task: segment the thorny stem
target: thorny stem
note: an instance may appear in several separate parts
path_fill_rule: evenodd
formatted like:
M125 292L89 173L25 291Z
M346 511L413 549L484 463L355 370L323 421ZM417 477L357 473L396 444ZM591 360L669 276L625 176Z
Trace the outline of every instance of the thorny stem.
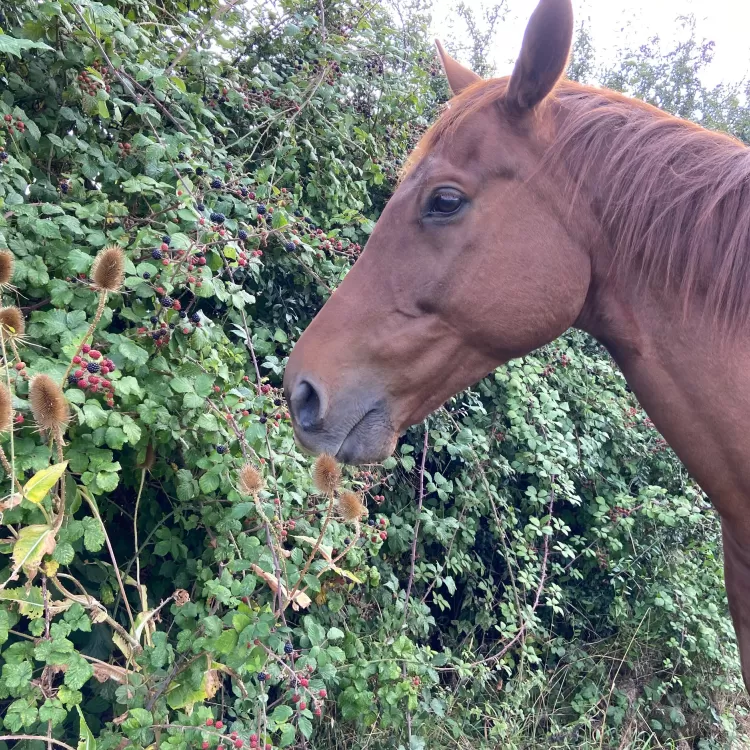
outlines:
M404 611L401 629L405 627L408 614L411 592L415 570L416 552L420 522L424 496L424 478L426 457L428 452L429 428L425 424L425 431L419 478L419 492L417 512L417 518L414 527L411 554L411 560L410 571L405 596Z
M288 601L292 601L300 585L313 562L321 544L328 526L332 517L332 513L334 502L334 497L332 492L329 496L329 502L326 517L322 526L315 544L302 570L299 575L298 580L289 596L287 597Z
M140 502L145 482L146 468L143 467L141 477L140 484L136 500L133 519L134 540L136 571L136 580L139 596L141 595L140 565L138 545L138 515Z
M13 741L31 741L29 740L46 742L60 746L69 750L75 750L77 749L59 740L47 736L31 735L0 735L0 741L12 740Z
M58 576L55 576L50 579L58 590L66 597L72 601L80 604L86 608L96 611L116 632L122 636L135 652L140 653L143 649L138 642L129 634L127 630L109 615L105 607L97 600L87 593L84 595L76 595L66 589L60 581Z
M99 512L97 505L87 491L81 488L80 492L89 505L94 515L99 522L101 526L112 562L115 574L117 578L123 601L125 605L131 627L134 628L134 620L132 611L128 600L127 595L121 576L118 565L111 542L104 523Z
M10 470L9 475L11 479L11 495L13 490L13 482L18 483L15 473L15 465L13 413L11 408L11 423L9 431L11 455L10 464ZM6 377L6 382L9 394L13 394L10 378L10 372L5 344L5 332L2 326L0 326L0 346L2 349L3 360Z

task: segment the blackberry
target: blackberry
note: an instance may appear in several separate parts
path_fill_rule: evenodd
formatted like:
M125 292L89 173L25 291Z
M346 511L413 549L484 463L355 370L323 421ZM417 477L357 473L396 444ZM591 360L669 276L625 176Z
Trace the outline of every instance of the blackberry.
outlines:
M162 238L162 242L168 245L171 243L171 236L167 235L164 235Z
M150 318L150 322L153 324L157 324L159 320L157 316L151 316Z
M258 680L262 682L266 680L268 676L265 672L260 672L258 675Z
M156 330L151 333L151 336L155 341L161 338L162 332L161 330Z
M302 217L303 215L302 211L298 209L295 209L294 214L295 217Z
M278 407L279 406L281 406L282 402L282 400L277 398L277 399L274 400L274 405Z
M222 444L218 444L220 445L216 445L216 452L221 455L225 454L227 451L227 447Z
M247 231L243 230L239 230L238 232L238 236L239 240L244 241L248 240L248 235Z
M185 161L186 159L187 158L185 153L181 151L181 152L178 153L178 157L180 161Z
M100 366L98 363L94 362L90 362L86 365L86 370L87 368L88 372L94 374L99 372L100 370Z
M347 537L344 539L344 543L347 547L351 542L351 538Z
M240 191L242 197L246 197L248 196L248 192L246 188L242 187Z
M259 418L259 422L264 425L267 421L267 417L264 415L263 415Z
M375 523L374 519L369 519L368 521L368 525L370 526L374 526L375 524Z
M157 260L161 260L163 257L161 250L157 248L152 251L151 255L153 259Z
M196 175L201 176L205 174L205 170L201 167L197 167L195 171L196 173Z
M222 183L221 179L217 178L214 178L211 182L211 188L215 189L219 189L222 187Z
M160 302L162 306L166 308L170 308L173 304L173 299L168 296L164 296L166 297L161 298Z
M187 313L184 311L180 311L179 313L179 317L182 319L184 319L187 317Z
M257 207L257 214L262 216L262 215L266 214L266 206L263 204L258 204Z
M196 252L194 255L195 258L198 259L205 257L205 253L202 251L198 251L200 252Z
M308 224L312 224L312 219L309 217L304 217L304 222Z
M65 194L67 193L69 189L69 185L66 183L62 183L60 186L60 188L61 192Z
M221 213L213 212L210 216L211 221L216 224L222 224L225 220L225 215Z
M294 650L293 644L290 642L286 642L284 646L284 652L287 654L291 654Z
M292 252L296 249L296 245L292 242L291 241L286 243L285 248L287 252Z
M205 210L205 206L203 203L200 203L196 204L196 210L200 212L202 212Z
M174 323L169 323L169 328L170 330L174 330L176 326L176 324Z
M9 157L8 153L4 151L0 151L0 161L6 161Z
M74 385L77 383L78 379L75 375L72 374L68 376L68 380L69 384Z
M190 316L190 318L191 322L196 323L200 322L200 315L197 311Z
M143 278L143 279L147 280L150 279L151 275L149 272L144 272L142 276Z

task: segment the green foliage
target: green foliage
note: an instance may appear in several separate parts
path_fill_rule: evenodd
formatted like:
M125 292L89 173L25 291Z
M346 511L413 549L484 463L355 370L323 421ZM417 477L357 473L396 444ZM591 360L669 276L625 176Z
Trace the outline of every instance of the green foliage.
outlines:
M734 640L721 585L718 525L709 505L640 411L606 353L578 333L497 372L431 417L427 426L411 430L384 465L344 471L343 485L362 494L371 512L361 528L337 515L335 500L314 490L310 462L295 446L279 385L290 347L353 262L394 186L399 167L446 95L418 4L394 22L386 9L349 1L234 8L208 3L29 2L0 13L0 139L0 245L16 258L11 288L3 288L3 305L20 304L27 318L24 338L1 341L16 414L13 435L2 435L5 495L0 502L6 537L0 544L0 717L6 734L51 737L78 748L254 746L338 748L654 747L689 739L698 748L718 748L742 741L744 713ZM61 437L38 434L30 412L28 379L42 371L63 384L72 416ZM94 256L113 243L123 248L123 287L106 294L92 287ZM248 492L241 469L249 464L262 474L263 488Z

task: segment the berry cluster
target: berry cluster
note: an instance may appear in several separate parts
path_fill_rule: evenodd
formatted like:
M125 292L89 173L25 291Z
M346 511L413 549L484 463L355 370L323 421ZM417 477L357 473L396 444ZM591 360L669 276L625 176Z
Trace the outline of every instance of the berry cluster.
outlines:
M75 355L72 361L77 368L69 377L69 383L91 393L103 393L108 406L114 407L114 384L106 377L116 369L115 363L111 360L103 357L101 352L87 344L81 348L81 355Z
M2 126L7 127L10 134L15 129L20 133L24 133L26 127L23 121L18 117L14 122L13 116L9 114L5 114L3 118Z
M106 92L110 92L112 76L108 67L97 60L91 65L96 71L99 77L90 75L86 70L82 70L78 75L77 80L82 91L92 97L96 97L97 91L103 88Z

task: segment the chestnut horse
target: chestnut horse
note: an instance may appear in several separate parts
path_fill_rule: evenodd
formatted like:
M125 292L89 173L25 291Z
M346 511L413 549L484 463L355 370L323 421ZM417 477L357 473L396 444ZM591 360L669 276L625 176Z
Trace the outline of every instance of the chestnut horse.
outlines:
M716 134L615 93L560 80L569 56L573 25L571 0L541 0L530 20L511 77L484 81L439 50L454 99L417 148L406 174L384 210L361 257L295 345L283 379L298 443L312 452L326 452L347 463L377 462L391 454L400 433L502 364L552 341L572 325L589 332L608 348L648 415L711 499L722 520L726 590L740 650L745 685L750 689L750 338L746 327L750 314L750 150L727 136Z

